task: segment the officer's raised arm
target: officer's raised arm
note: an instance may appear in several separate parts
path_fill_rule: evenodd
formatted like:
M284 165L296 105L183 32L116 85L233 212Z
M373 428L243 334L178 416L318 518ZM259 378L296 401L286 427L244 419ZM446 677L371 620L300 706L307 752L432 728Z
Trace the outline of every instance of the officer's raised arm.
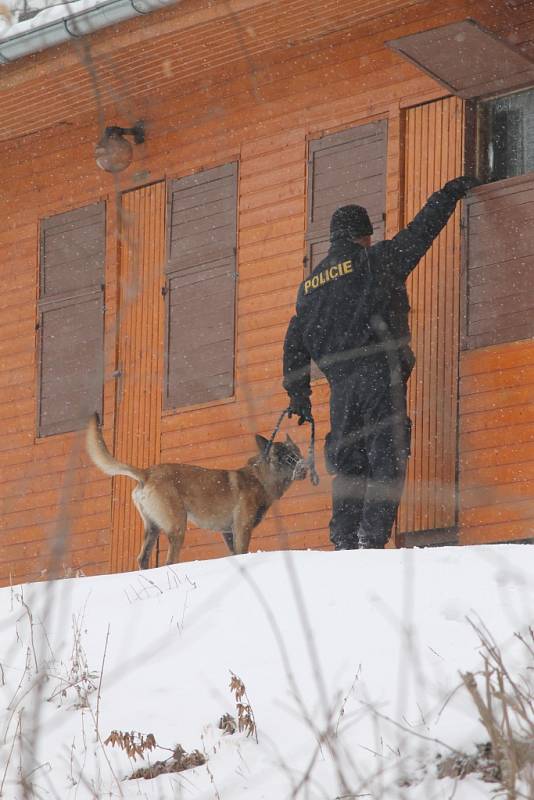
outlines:
M430 195L426 203L410 223L387 243L388 248L393 259L398 276L405 279L429 249L435 239L447 223L455 208L458 201L464 197L470 189L481 184L478 179L470 176L462 176L449 181L439 190Z

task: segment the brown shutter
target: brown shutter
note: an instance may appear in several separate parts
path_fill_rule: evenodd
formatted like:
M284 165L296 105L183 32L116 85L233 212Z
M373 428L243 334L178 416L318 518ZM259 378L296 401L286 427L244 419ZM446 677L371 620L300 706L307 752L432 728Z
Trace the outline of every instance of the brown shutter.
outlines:
M90 413L102 410L103 342L103 291L105 248L105 203L98 203L46 219L41 223L40 238L39 360L38 413L38 434L44 436L79 429L85 424Z
M172 181L169 193L169 230L167 274L167 305L165 406L169 408L207 402L232 396L234 383L234 362L237 206L237 163L233 163Z
M387 124L385 119L326 136L310 142L308 169L308 221L306 238L308 243L308 263L311 271L326 254L329 244L329 226L331 215L337 207L347 204L363 205L367 210L374 228L373 242L384 238L387 138Z
M518 50L471 19L461 21L416 33L385 43L391 48L445 86L456 95L468 99L499 92L504 92L527 86L534 81L534 64Z
M329 228L332 214L340 205L357 204L367 208L374 229L373 242L384 239L386 191L387 125L385 119L326 136L310 142L308 168L307 258L308 271L312 271L326 255L329 248ZM312 363L311 372L312 379L318 379L322 374L316 364Z
M508 180L499 184L489 184L477 190L466 202L466 258L462 349L471 349L534 337L534 176L531 174Z

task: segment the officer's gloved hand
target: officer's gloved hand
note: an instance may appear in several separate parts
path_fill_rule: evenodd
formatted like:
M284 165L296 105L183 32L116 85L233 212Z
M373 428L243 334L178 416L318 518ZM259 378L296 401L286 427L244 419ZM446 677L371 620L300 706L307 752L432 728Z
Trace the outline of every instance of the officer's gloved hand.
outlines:
M464 175L456 178L449 181L444 185L443 190L457 199L460 199L466 196L467 192L471 189L482 184L482 181L473 176Z
M302 425L303 423L312 421L311 410L311 403L309 397L305 396L295 396L290 398L290 402L288 410L288 418L290 418L294 415L299 417L298 421L298 425Z

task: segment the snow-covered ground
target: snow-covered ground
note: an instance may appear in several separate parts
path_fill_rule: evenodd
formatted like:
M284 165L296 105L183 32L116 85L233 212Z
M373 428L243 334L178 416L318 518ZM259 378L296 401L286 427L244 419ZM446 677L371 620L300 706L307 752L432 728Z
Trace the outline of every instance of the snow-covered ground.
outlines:
M218 800L346 799L356 797L472 800L492 797L496 787L471 776L459 781L435 778L436 754L449 755L449 748L470 751L488 739L458 672L481 669L479 638L469 621L485 625L501 648L514 676L533 669L528 650L513 633L526 633L534 620L534 547L505 545L490 547L324 553L316 552L279 552L189 563L143 572L33 584L0 590L0 795L4 798L128 798ZM187 752L198 749L207 755L207 765L149 780L124 780L136 768L168 757L171 751L158 748L133 762L121 748L103 744L111 731L153 733L158 744L171 749L179 742ZM222 714L236 714L235 700L229 688L231 671L243 681L256 722L258 741L244 733L225 734L216 726Z

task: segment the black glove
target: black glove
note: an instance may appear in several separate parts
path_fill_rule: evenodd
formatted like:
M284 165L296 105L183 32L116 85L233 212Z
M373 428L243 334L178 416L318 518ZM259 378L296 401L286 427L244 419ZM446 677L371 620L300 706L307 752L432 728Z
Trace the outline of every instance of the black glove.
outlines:
M467 192L471 189L482 184L482 181L475 177L466 175L458 177L449 181L444 185L443 190L453 197L460 199L466 196Z
M288 410L288 418L290 418L294 415L299 417L298 421L298 425L301 425L305 422L312 422L311 409L311 403L309 397L305 396L295 396L290 398L290 402Z

